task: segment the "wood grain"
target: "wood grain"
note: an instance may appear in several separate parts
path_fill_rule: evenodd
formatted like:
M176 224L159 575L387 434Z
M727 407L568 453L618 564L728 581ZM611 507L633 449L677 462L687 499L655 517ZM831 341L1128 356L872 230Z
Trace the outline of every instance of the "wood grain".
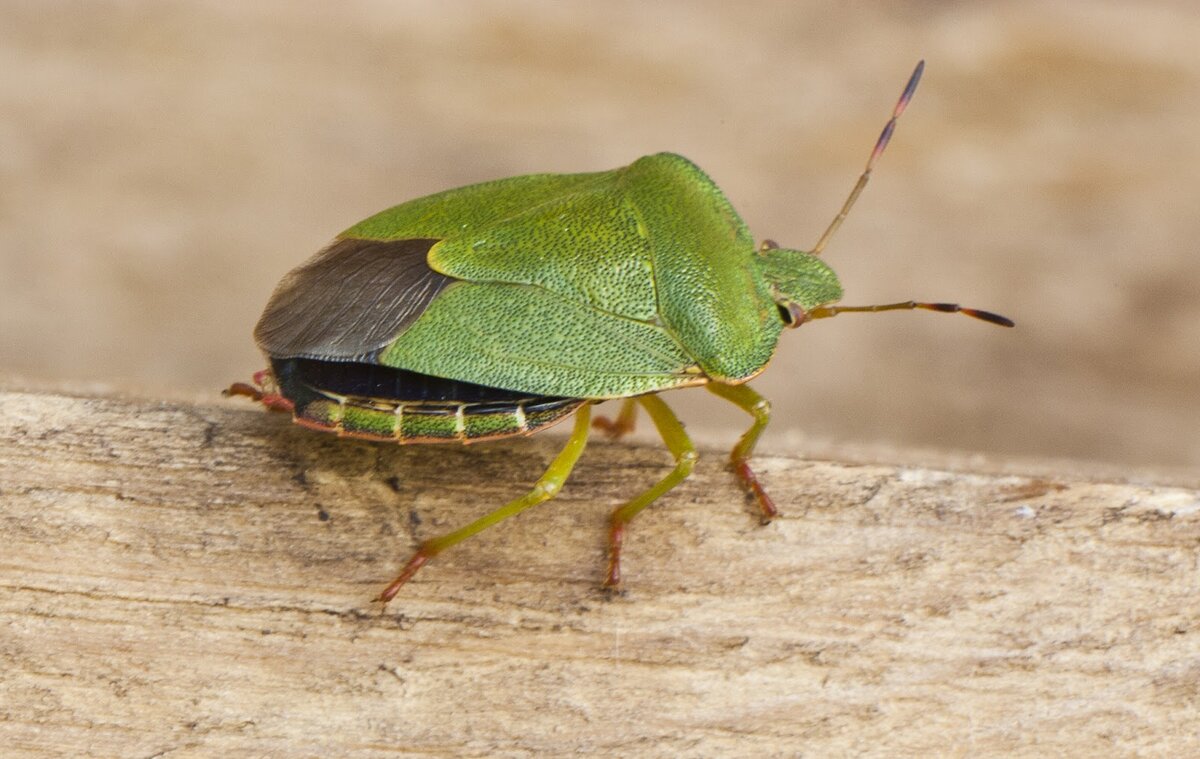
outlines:
M648 446L594 442L560 497L438 558L384 611L370 601L421 538L454 527L523 490L555 453L554 437L464 449L375 445L314 434L252 409L0 392L0 746L18 756L559 756L578 752L619 756L888 756L1195 755L1200 747L1195 715L1200 702L1200 492L1168 486L763 456L759 471L786 515L761 528L715 451L705 451L694 477L634 522L627 544L626 595L600 593L606 512L669 469L669 455Z

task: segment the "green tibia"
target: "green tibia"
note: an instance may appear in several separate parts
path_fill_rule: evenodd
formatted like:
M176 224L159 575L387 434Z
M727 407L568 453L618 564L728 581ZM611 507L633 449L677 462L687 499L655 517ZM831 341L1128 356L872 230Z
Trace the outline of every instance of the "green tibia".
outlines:
M431 557L495 524L554 497L558 494L585 448L590 427L590 405L584 404L577 413L573 431L567 442L551 464L529 492L458 530L426 541L421 546L421 552Z
M386 604L397 594L402 586L415 575L418 570L431 559L447 549L506 519L553 498L558 494L585 448L590 428L590 404L584 404L576 414L574 429L563 448L529 492L463 527L444 535L424 541L402 570L400 574L380 595L378 600Z
M710 392L731 402L751 415L754 419L754 423L742 436L731 452L730 462L735 473L748 493L754 496L760 508L764 525L779 514L772 500L760 484L748 462L759 438L769 421L770 415L770 403L747 384L735 385L727 385L719 383L709 383L706 387Z
M688 477L697 461L698 455L682 424L671 409L655 394L640 396L636 399L647 411L676 462L675 468L655 485L612 512L610 519L609 564L605 585L610 588L618 586L621 582L620 557L626 525L641 511Z

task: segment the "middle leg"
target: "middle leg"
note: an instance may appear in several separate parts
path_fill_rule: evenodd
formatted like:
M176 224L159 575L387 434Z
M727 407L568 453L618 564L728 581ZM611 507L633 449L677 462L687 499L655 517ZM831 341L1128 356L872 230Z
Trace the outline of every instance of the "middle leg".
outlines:
M619 413L614 420L601 416L595 418L593 422L594 427L601 430L610 439L619 439L634 430L636 422L637 402L635 398L625 398L622 402Z
M642 510L689 476L698 458L695 448L675 414L656 394L637 397L638 402L646 409L667 447L675 458L676 466L670 473L655 485L615 510L610 517L609 562L605 586L613 589L621 583L620 553L627 524Z

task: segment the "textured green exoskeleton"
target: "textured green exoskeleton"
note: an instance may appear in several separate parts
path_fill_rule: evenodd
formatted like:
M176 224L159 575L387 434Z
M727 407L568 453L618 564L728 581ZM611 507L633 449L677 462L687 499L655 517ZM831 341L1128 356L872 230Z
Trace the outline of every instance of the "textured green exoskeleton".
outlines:
M303 425L344 435L403 443L470 442L528 434L576 413L575 429L559 456L529 493L456 532L426 541L380 598L387 602L424 563L445 548L557 493L585 445L592 402L627 398L617 422L596 421L614 436L632 428L637 403L646 409L676 460L676 468L657 485L612 513L607 585L620 583L619 554L625 525L643 508L688 476L697 456L678 419L655 393L701 384L750 413L756 421L731 454L734 470L767 519L777 512L747 462L768 418L769 404L744 383L767 366L783 329L848 310L926 309L956 311L1011 327L1003 317L950 304L908 302L868 307L832 307L843 295L837 276L818 256L856 199L920 78L919 64L843 209L811 252L755 244L748 228L713 181L691 161L669 152L646 156L622 168L597 173L526 175L455 189L404 203L360 222L282 280L254 332L271 365L252 386L239 384L230 389L291 413Z

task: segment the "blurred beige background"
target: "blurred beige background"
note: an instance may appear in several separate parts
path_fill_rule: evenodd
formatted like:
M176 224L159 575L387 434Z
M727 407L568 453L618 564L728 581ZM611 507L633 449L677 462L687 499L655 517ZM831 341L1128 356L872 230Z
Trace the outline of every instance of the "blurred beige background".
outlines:
M957 301L1009 314L1019 325L1009 332L958 317L918 314L848 316L786 333L776 361L755 386L774 400L777 415L767 446L786 445L790 429L816 440L873 442L1155 465L1200 466L1200 11L1193 0L1127 3L915 2L864 4L625 2L95 2L0 2L0 383L8 387L79 386L206 400L262 365L249 333L277 278L345 227L386 206L439 189L523 172L606 170L663 148L690 156L715 178L758 236L805 248L813 243L845 197L915 60L928 59L927 75L869 189L826 254L843 278L849 305L915 298ZM745 426L741 415L701 391L676 395L691 430L715 440Z

